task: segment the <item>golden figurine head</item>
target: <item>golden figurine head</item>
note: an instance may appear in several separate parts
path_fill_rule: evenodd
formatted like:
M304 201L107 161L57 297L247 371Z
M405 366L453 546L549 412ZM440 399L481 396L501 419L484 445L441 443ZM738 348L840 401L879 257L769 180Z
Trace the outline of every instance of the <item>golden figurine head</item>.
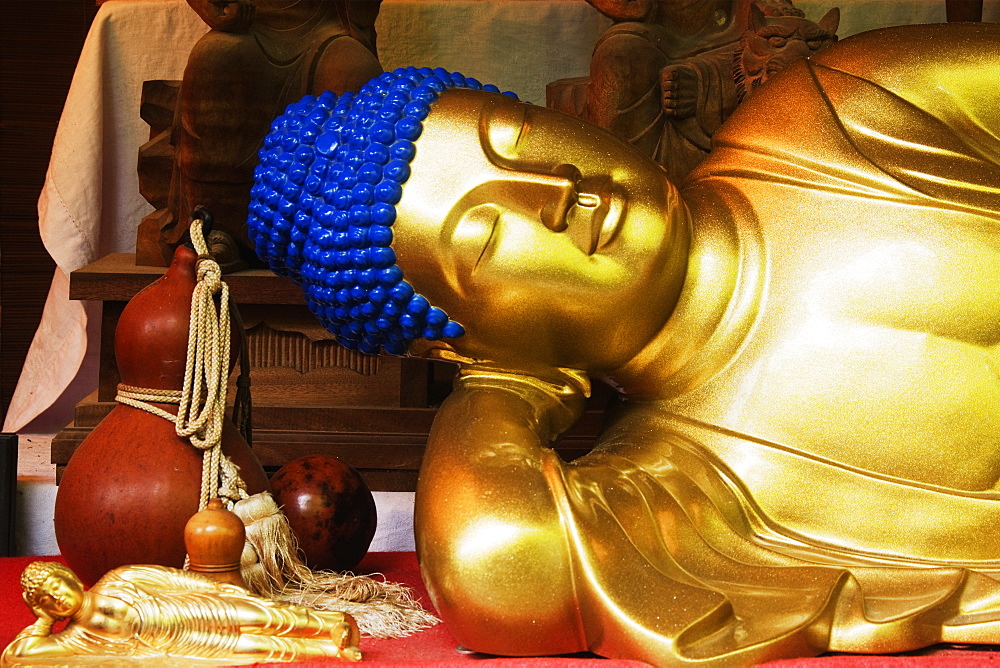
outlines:
M22 571L21 580L24 601L32 608L43 610L53 617L58 618L68 617L78 610L82 604L84 595L83 585L77 577L67 566L54 562L35 561Z
M690 231L687 210L661 168L612 135L571 116L518 101L510 94L446 71L408 68L381 75L355 95L307 97L276 120L261 155L249 216L250 237L277 273L288 274L303 285L311 309L345 346L366 352L417 353L447 358L528 367L565 367L597 372L621 366L662 328L683 285Z

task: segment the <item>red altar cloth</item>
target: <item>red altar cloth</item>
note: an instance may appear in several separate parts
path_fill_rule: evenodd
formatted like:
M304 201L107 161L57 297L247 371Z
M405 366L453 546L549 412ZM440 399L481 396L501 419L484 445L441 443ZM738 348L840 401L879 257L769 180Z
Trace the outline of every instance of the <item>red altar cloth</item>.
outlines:
M462 654L456 650L457 643L444 625L440 624L407 638L393 639L362 638L360 646L366 663L427 668L449 664L474 662L481 666L528 666L534 668L647 668L644 662L604 660L587 654L533 659L488 657L480 654ZM1000 668L1000 646L983 647L973 649L935 648L923 655L889 656L833 655L816 658L777 661L766 664L770 668L968 668L977 667ZM59 557L20 557L0 559L0 647L5 647L19 631L35 619L22 601L19 580L21 571L32 561L41 559L59 560ZM415 556L411 553L371 553L365 559L357 571L365 573L382 572L387 579L404 583L414 588L416 595L428 608L432 607L420 578ZM308 664L282 664L288 666L303 666Z

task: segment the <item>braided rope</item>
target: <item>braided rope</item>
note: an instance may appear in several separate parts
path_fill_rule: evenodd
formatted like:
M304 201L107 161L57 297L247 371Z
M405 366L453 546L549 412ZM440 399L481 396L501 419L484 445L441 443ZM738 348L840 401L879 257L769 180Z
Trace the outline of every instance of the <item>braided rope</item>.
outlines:
M190 225L190 236L195 250L199 255L196 268L197 281L192 295L184 381L182 390L165 390L119 385L116 401L156 415L174 423L176 434L203 452L202 478L198 510L204 510L211 498L222 497L231 506L233 502L248 497L245 484L239 476L238 468L220 450L225 413L230 341L229 291L218 264L209 254L200 219L195 218ZM176 416L148 402L178 404Z

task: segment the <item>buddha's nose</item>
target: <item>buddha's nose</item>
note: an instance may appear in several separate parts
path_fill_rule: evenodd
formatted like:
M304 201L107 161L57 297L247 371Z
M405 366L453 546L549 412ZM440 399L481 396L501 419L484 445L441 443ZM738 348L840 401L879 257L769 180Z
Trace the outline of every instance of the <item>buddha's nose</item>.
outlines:
M567 229L569 209L577 202L578 194L577 185L581 178L581 174L577 168L571 165L560 165L555 169L553 174L535 174L538 186L544 189L545 202L539 213L541 222L549 229L555 232L561 232Z

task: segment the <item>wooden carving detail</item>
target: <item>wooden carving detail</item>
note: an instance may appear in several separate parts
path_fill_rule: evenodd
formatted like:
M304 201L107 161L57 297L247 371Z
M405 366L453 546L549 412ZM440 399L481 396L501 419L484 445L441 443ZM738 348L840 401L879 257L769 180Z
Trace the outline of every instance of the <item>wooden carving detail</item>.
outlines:
M615 21L595 46L589 77L559 80L548 85L547 105L584 118L627 140L663 166L675 183L679 183L711 150L711 137L748 91L797 58L811 53L835 41L839 12L834 8L818 24L808 20L789 0L707 0L703 2L683 2L676 0L588 0L594 7Z
M141 192L158 209L143 220L137 233L137 264L164 265L188 229L190 211L199 204L214 213L215 223L210 249L226 272L259 264L246 235L245 224L257 154L274 118L289 104L306 95L331 90L338 93L356 89L382 71L377 58L374 24L381 0L358 2L351 0L187 0L190 5L212 29L195 44L173 102L161 93L173 83L144 88L144 117L151 125L153 137L140 151ZM169 127L164 127L162 118L170 118Z
M272 328L266 323L262 322L247 331L246 344L252 369L259 369L277 367L283 367L293 369L302 375L318 369L337 368L347 369L364 376L370 376L378 373L380 358L350 350L331 340L312 340L303 333Z

